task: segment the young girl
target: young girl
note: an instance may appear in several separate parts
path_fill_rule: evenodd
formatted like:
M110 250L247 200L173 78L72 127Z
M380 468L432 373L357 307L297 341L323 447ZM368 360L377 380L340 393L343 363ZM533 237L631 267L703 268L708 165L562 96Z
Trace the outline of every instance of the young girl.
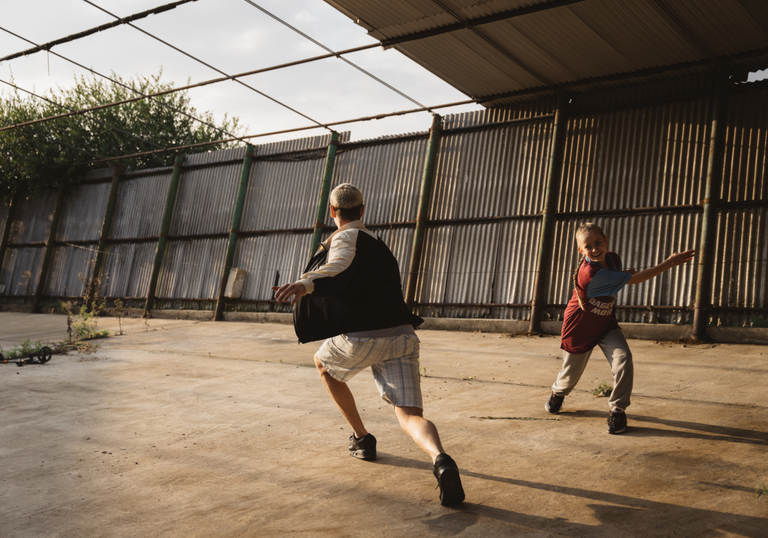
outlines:
M562 331L561 347L564 351L563 365L552 388L552 393L544 408L549 412L558 413L561 409L564 398L573 390L583 373L594 347L599 345L611 367L614 383L609 403L610 412L606 430L611 434L623 433L627 426L625 410L629 405L633 382L633 370L632 355L614 312L615 295L627 284L637 284L650 279L671 268L690 261L695 254L694 250L673 254L662 263L637 273L634 269L622 271L621 260L617 254L608 250L609 240L597 224L585 223L578 228L575 235L579 251L583 257L573 278L574 293L566 309Z

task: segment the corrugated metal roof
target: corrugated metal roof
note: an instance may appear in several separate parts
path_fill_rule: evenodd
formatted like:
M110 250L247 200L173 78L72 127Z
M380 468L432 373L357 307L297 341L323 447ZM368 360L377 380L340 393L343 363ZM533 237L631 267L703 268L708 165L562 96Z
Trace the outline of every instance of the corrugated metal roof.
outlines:
M472 98L489 99L481 104L496 106L548 96L557 89L581 92L616 85L615 77L626 77L626 84L703 72L726 66L742 75L749 71L768 68L768 2L761 0L543 0L531 2L520 0L393 0L386 2L371 2L364 0L325 0L367 30L386 47L392 46Z

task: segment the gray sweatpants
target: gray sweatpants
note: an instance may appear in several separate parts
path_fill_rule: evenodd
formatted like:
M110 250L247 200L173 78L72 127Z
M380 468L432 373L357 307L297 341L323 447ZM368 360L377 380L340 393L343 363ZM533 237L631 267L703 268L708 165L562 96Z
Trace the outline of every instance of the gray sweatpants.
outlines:
M613 376L614 386L608 404L611 410L614 406L625 410L630 404L634 373L632 355L621 329L617 329L608 333L602 341L598 344L610 365ZM552 389L555 394L565 396L569 394L577 384L585 369L593 350L584 353L575 355L564 351L563 364Z

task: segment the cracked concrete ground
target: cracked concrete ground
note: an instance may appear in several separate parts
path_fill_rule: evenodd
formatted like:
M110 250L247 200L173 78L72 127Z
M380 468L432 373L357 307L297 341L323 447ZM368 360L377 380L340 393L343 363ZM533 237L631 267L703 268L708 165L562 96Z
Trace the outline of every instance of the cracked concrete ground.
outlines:
M129 319L123 335L100 340L96 353L57 355L45 366L0 364L0 533L3 537L246 536L270 537L467 536L595 537L726 536L768 537L768 498L756 499L755 485L768 479L768 405L764 396L768 377L768 347L753 345L696 345L630 340L636 364L635 389L626 434L613 436L606 434L607 400L590 394L601 381L611 381L605 359L594 354L577 390L566 399L563 412L554 417L542 409L561 361L557 337L515 337L497 334L421 331L425 415L436 423L446 448L459 464L468 500L454 508L441 507L427 456L399 429L392 409L379 399L369 371L349 382L368 428L379 440L379 460L367 463L348 456L346 445L350 431L322 386L311 363L317 344L298 345L290 325L226 322L208 322ZM61 315L0 313L0 345L6 351L26 338L44 343L63 340L67 323ZM101 318L99 327L117 331L115 318Z

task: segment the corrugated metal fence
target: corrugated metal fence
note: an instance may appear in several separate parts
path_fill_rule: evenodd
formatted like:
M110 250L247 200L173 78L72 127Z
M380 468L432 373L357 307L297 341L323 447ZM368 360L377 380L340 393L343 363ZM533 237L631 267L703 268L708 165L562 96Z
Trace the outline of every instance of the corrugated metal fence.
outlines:
M385 240L399 260L406 297L421 316L516 319L530 320L532 301L544 303L543 319L559 319L572 291L571 277L578 260L572 232L583 221L598 221L628 268L647 269L677 250L705 247L710 255L621 292L619 316L622 321L692 323L696 308L714 325L761 326L768 317L768 195L765 167L768 144L768 86L760 83L730 87L724 122L716 123L714 85L688 82L673 88L624 90L613 94L531 103L517 108L446 116L440 130L353 143L342 133L333 160L329 151L330 135L185 157L178 168L132 171L107 169L91 172L80 185L33 200L18 196L10 206L0 206L0 228L3 237L0 300L7 304L35 304L38 309L62 299L84 297L96 284L103 296L147 309L178 309L262 311L286 309L272 301L271 285L296 280L309 256L324 171L333 167L331 186L348 181L362 188L366 201L365 223ZM420 258L412 260L431 135L438 143ZM222 277L228 275L227 249L234 248L231 267L246 271L245 287L239 300L223 298ZM714 244L703 245L704 203L716 203ZM723 157L719 189L706 200L711 155ZM697 304L697 280L703 274L711 274L710 284ZM417 287L407 291L409 269L418 269ZM563 144L553 144L556 122L562 122ZM238 201L243 201L239 228L232 227ZM543 217L545 207L553 208L551 230ZM326 213L323 232L328 235L332 221ZM537 271L537 258L547 260L543 271ZM720 144L712 131L723 129ZM548 185L555 198L548 207Z

